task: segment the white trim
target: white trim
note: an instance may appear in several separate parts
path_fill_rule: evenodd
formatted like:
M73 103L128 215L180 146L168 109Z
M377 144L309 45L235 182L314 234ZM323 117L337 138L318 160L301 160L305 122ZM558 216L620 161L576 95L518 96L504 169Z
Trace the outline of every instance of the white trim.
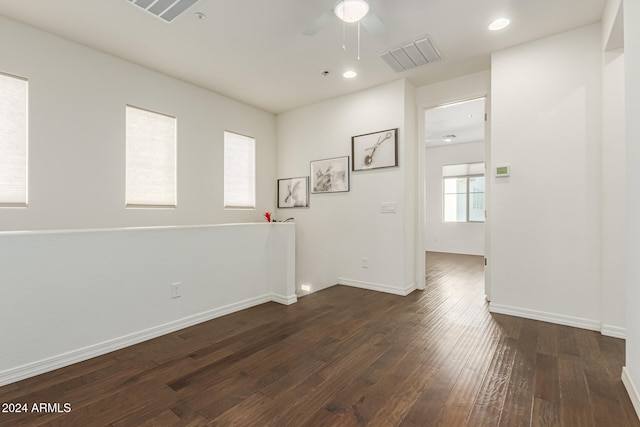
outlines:
M626 328L608 325L601 325L601 334L606 336L623 339L626 339Z
M297 295L291 295L287 296L274 293L270 294L271 301L285 305L289 305L293 304L297 302Z
M284 297L273 293L260 296L207 311L127 335L100 343L13 368L0 372L0 386L5 385L86 360L176 331L204 322L245 309L271 301L282 303L289 301L295 302L295 297Z
M352 280L351 279L339 278L338 283L342 285L365 289L381 292L393 294L403 296L407 296L416 289L416 284L414 283L404 288L375 283Z
M628 373L626 366L622 370L622 374L621 378L627 392L635 410L636 414L640 417L640 395L631 378Z
M267 223L263 221L262 222L244 223L203 224L189 225L176 225L154 226L121 227L101 228L60 229L40 230L20 230L0 231L0 236L48 235L64 234L87 233L122 232L156 230L179 229L195 229L224 228L254 226L258 227L263 226L295 226L295 222L285 222Z
M489 311L493 313L503 314L547 322L590 330L599 331L601 330L599 322L587 319L551 313L497 304L493 303L489 303Z

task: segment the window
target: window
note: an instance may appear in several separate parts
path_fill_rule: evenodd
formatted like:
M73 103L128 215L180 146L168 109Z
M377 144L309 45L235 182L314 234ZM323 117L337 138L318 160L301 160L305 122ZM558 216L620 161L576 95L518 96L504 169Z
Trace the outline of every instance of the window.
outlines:
M176 118L131 106L126 106L126 206L131 207L176 207Z
M231 132L225 131L224 134L224 207L231 209L255 209L255 139L251 137L245 136Z
M0 206L26 206L27 202L28 128L28 103L27 99L28 89L28 80L0 73Z
M443 222L484 222L484 213L485 209L484 200L484 163L472 163L468 164L463 164L443 166Z

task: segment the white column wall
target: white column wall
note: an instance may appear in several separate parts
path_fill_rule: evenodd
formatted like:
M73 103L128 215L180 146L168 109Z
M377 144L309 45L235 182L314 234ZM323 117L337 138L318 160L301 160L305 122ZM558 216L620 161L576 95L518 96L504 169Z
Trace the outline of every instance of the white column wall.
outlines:
M602 113L603 117L602 142L602 300L601 329L604 334L624 338L626 334L625 327L625 300L626 286L624 269L626 253L625 244L627 232L626 207L625 111L624 113L625 97L624 53L620 50L611 52L606 50L603 54L603 104Z
M627 230L626 279L627 290L626 297L626 329L627 333L626 348L626 366L623 373L623 379L637 413L640 414L640 339L640 264L640 222L636 220L640 217L640 200L638 196L637 185L640 181L640 129L640 77L640 28L637 24L640 20L640 2L633 0L624 0L624 44L625 66L625 99L626 121L626 170L627 218L629 218Z
M592 329L600 330L601 308L601 99L601 25L595 24L492 54L491 165L509 164L512 172L508 178L492 178L489 210L491 218L491 310Z

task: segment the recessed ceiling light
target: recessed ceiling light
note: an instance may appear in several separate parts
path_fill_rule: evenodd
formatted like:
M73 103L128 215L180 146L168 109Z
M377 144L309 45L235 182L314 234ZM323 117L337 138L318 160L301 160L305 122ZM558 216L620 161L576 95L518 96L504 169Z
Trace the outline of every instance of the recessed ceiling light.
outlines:
M489 25L488 29L492 31L497 31L505 28L510 24L510 20L506 18L499 18L495 20Z
M346 78L350 79L356 77L357 75L358 74L354 71L350 70L343 73L343 77Z
M206 15L203 13L201 12L197 12L194 14L196 18L201 20L206 18Z

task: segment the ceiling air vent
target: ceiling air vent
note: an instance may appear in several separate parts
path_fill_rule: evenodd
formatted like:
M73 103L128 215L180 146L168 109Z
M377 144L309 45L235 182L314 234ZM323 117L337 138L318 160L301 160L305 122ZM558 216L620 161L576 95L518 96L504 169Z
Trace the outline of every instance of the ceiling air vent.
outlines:
M172 23L190 7L200 0L127 0L131 3L145 10L151 14L159 18L168 23Z
M394 71L399 72L414 68L423 65L440 60L441 56L433 43L429 37L423 37L419 39L405 44L399 47L378 54Z

